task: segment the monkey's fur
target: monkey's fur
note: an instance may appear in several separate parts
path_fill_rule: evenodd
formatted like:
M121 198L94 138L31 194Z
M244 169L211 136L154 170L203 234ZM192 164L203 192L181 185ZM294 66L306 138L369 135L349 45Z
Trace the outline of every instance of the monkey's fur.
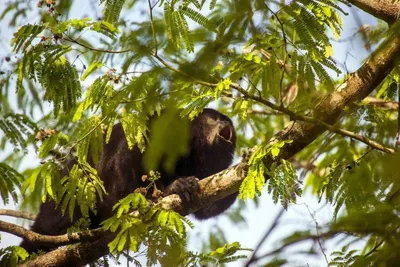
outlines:
M163 167L158 168L161 178L156 181L158 189L162 191L164 196L172 194L178 194L186 205L199 194L200 190L197 181L228 168L232 162L235 150L236 138L234 127L230 118L213 109L204 109L202 113L191 122L189 140L189 152L184 156L178 159L172 172L165 171ZM143 155L137 146L129 150L123 129L121 124L115 124L109 142L104 145L103 152L97 166L98 173L108 194L97 206L97 215L91 217L91 228L99 227L100 222L112 216L112 207L117 201L131 193L137 188L146 186L147 182L142 181L142 176L146 174L143 159ZM58 235L65 234L67 229L81 216L79 208L75 208L72 223L67 212L63 217L60 210L56 209L54 201L48 201L41 204L38 216L31 228L34 232L47 235ZM220 214L230 207L235 201L237 194L233 194L229 196L195 212L194 216L199 219L206 219ZM34 244L25 240L20 244L29 252L46 251L52 248Z

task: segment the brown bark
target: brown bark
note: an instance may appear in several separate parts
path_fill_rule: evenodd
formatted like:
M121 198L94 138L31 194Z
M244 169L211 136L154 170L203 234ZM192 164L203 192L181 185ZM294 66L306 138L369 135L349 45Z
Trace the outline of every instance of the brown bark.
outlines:
M400 51L400 40L398 34L394 34L387 39L362 67L354 73L334 92L323 99L315 109L313 115L320 120L331 125L335 124L344 114L344 110L354 102L366 98L394 67L396 57ZM178 195L172 195L165 198L158 204L163 207L173 209L185 215L238 191L241 183L245 177L246 173L244 164L239 164L227 170L200 181L202 192L199 201L188 208L183 207ZM20 266L80 266L95 260L108 253L107 243L113 239L113 234L105 234L103 237L93 242L88 242L69 248L61 248L45 254ZM292 124L275 135L271 142L286 140L293 140L293 142L283 147L279 156L275 161L281 159L289 159L315 140L320 135L327 129L322 126L305 122L293 122ZM350 3L370 14L391 24L398 20L400 13L400 4L390 0L349 0ZM267 167L274 161L269 158L265 160ZM399 32L399 25L396 25L398 29L392 32Z
M25 211L20 211L5 209L0 209L0 215L9 216L13 217L26 219L30 220L34 220L36 219L36 215L30 213Z
M24 238L34 243L46 245L46 244L63 245L75 243L85 241L90 241L98 239L104 235L104 231L100 228L89 231L77 233L67 234L55 236L42 235L26 229L22 227L8 222L0 221L0 231L1 231L13 234L19 237Z
M382 43L379 49L354 73L339 87L331 94L327 95L316 107L313 115L320 120L333 126L344 114L345 107L351 107L354 101L358 101L369 95L390 72L394 68L396 56L400 53L400 39L398 34L394 30L395 33ZM158 204L163 207L172 209L179 212L184 215L188 214L219 199L221 199L239 190L240 185L246 175L245 166L241 163L229 169L200 181L202 192L199 201L188 208L183 207L178 195L172 195L165 198ZM35 259L22 266L74 266L84 264L94 260L108 253L107 243L112 239L112 235L108 235L92 243L83 243L75 247L67 249L63 248L50 252ZM282 148L279 157L275 160L285 159L289 159L315 140L318 136L324 132L326 128L319 125L305 122L293 122L292 124L275 135L270 142L274 142L284 140L292 140L294 141ZM268 157L265 161L267 168L274 161ZM399 24L395 26L399 29Z
M93 242L89 242L83 243L77 246L69 248L60 248L42 255L33 260L29 261L24 264L18 265L21 267L43 267L56 266L60 267L77 266L83 266L89 263L94 261L108 253L108 243L111 242L115 235L108 233L103 237Z
M372 97L369 96L364 99L369 105L378 107L384 109L388 110L397 111L399 108L399 102L391 101L387 101L373 97Z
M348 2L359 8L364 11L388 23L388 24L392 24L397 21L400 15L400 2L396 0L348 0Z

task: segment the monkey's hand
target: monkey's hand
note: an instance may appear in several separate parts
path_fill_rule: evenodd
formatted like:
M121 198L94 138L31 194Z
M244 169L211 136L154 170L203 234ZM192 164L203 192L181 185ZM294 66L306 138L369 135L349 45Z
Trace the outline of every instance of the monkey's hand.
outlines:
M164 196L169 196L167 195L175 194L179 195L184 204L185 205L197 199L200 192L200 187L198 183L199 179L193 176L188 176L190 177L182 177L175 180L169 185L165 188L164 192Z

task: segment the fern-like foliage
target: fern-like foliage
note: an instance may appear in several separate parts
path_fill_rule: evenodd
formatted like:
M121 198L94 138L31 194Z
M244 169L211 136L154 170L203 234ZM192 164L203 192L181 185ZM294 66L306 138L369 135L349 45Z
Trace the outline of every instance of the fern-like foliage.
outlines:
M44 64L37 64L38 70L37 70L39 81L42 84L46 91L43 99L50 101L54 104L54 112L56 116L61 108L66 112L75 107L77 100L81 95L81 85L79 81L79 76L76 68L72 66L70 62L65 59L65 57L61 56L57 58L53 58L51 55L47 54Z
M74 115L73 120L76 121L80 120L84 111L92 109L96 112L99 107L103 109L103 113L106 114L110 112L108 110L114 107L111 103L111 98L113 94L113 86L111 85L107 76L103 76L96 79L89 88L86 94L85 100L79 105ZM86 78L89 73L102 64L97 62L97 64L90 66L83 76L82 79Z
M2 138L0 139L0 143L5 144L7 141L14 145L14 149L17 151L22 150L26 150L28 144L33 141L33 134L38 131L38 127L36 123L34 123L27 115L10 113L4 116L4 118L0 119L0 129L4 134Z
M314 76L311 72L310 66L318 77L320 82L326 85L329 89L333 90L333 86L332 78L327 73L323 66L327 67L340 74L340 71L331 57L332 49L329 39L326 33L325 26L332 30L335 36L339 36L342 25L341 19L336 10L343 12L345 12L332 1L326 1L300 0L292 3L284 8L284 10L293 20L292 24L294 32L298 35L299 40L296 42L300 49L304 49L308 52L307 57L311 65L307 65L306 69L308 74ZM315 80L307 79L310 83L315 83Z
M17 264L28 258L29 254L22 248L18 246L8 246L10 247L2 248L0 250L0 265L2 266L6 266L15 267L19 265Z
M61 39L68 34L67 40L71 40L70 33L74 31L79 32L85 30L91 30L100 33L114 39L118 31L111 23L106 21L92 22L87 18L83 19L73 19L64 21L51 26L47 24L33 25L26 25L22 27L15 33L11 44L15 52L23 52L23 57L19 60L17 71L18 75L17 82L17 90L24 92L24 78L29 82L34 81L38 81L45 90L44 99L54 103L54 114L57 115L62 110L67 112L76 106L77 100L81 95L81 85L79 81L77 69L64 56L72 50L70 46L56 44L56 40ZM43 35L38 43L38 34L45 34L50 33L54 36L54 40ZM39 99L38 93L33 90L32 95ZM117 3L114 0L109 2Z
M333 163L329 165L328 174L325 179L326 179L326 181L321 187L318 193L321 197L324 192L326 195L326 197L328 201L333 202L334 200L334 191L335 193L339 186L339 180L342 175L344 170L343 167L336 162L333 162Z
M21 190L24 194L28 194L27 190L29 189L29 193L33 193L39 188L38 184L43 185L44 183L44 191L45 193L42 198L43 203L47 198L48 195L52 198L56 198L59 193L61 189L60 176L60 171L58 165L51 161L49 161L34 170L31 174L24 182Z
M117 37L117 33L119 33L119 30L114 25L107 21L99 21L97 22L93 22L91 26L91 30L98 32L112 39L114 39Z
M341 72L333 57L332 37L336 40L340 37L342 26L341 16L347 9L345 0L301 0L295 1L247 0L173 0L147 1L101 0L103 7L103 20L95 21L68 10L74 1L58 1L40 10L36 17L40 24L24 25L15 31L12 46L16 54L1 61L0 84L0 137L0 149L9 154L0 165L0 195L4 202L15 201L20 185L26 203L36 206L37 202L53 199L68 217L79 206L86 218L106 193L90 161L98 162L104 140L109 143L114 123L121 122L129 148L138 147L143 153L146 148L145 164L148 169L157 169L162 163L167 170L187 149L186 144L188 123L209 105L230 116L235 124L238 149L246 147L255 148L248 162L248 174L240 189L240 198L252 198L255 203L263 190L286 209L301 193L301 184L296 174L300 174L313 193L333 207L333 222L327 226L334 236L338 232L353 238L350 242L368 240L364 249L355 251L350 245L331 255L331 266L395 266L399 261L396 253L399 249L399 185L398 154L387 157L372 150L366 157L364 145L331 133L323 136L308 145L289 162L282 159L281 150L290 141L265 145L276 132L293 120L281 110L273 110L266 101L300 114L313 114L316 105L336 84L334 75ZM243 257L239 243L227 244L223 227L214 227L207 236L210 242L202 246L204 253L192 253L186 249L186 232L189 221L175 213L151 206L142 195L132 194L115 206L116 215L103 223L105 228L116 233L116 237L110 244L110 250L120 255L127 247L134 251L145 249L148 265L177 266L220 265ZM380 109L370 103L355 103L359 110L340 120L341 126L387 146L394 147L397 140L397 111ZM364 25L355 32L354 39L361 35L367 47L374 48L389 33L398 36L398 25L382 25ZM9 0L0 18L13 26L38 10L30 8L30 1ZM397 101L399 84L398 70L394 70L376 89L378 101ZM320 236L311 230L291 234L282 244L284 248L305 238L320 242L332 236L327 232ZM17 171L25 156L16 150L28 151L32 147L38 158L37 167L24 171L25 180ZM262 264L269 266L293 265L279 247ZM24 258L17 251L3 249L0 265L11 265ZM32 133L39 131L30 116L52 132L39 140L42 144L33 143ZM244 201L227 215L236 223L243 223L246 219L240 214ZM83 217L71 230L87 229L88 219ZM150 171L147 179L150 188L161 174ZM137 258L141 251L127 259L139 265ZM49 101L54 108L49 114L44 101ZM130 13L121 16L125 5ZM10 142L16 151L8 151ZM70 158L76 163L72 168L69 163ZM26 117L16 115L15 108ZM295 171L292 165L304 169ZM116 26L124 26L120 33ZM67 18L71 15L84 19Z
M210 3L209 8L210 10L214 9L215 6L217 2L217 0L211 0Z
M17 53L21 51L24 52L32 45L32 41L40 34L46 29L46 25L31 25L29 24L22 27L14 34L14 38L12 40L11 44L13 47L15 52Z
M96 170L87 163L85 162L79 162L73 166L68 175L61 179L62 188L57 203L60 207L63 214L67 211L72 221L73 218L74 210L77 204L78 205L83 216L88 217L90 211L96 214L96 202L102 201L104 193L106 192L102 182L99 177Z
M127 140L128 146L131 150L136 144L142 152L146 149L145 143L147 136L148 129L147 124L148 117L138 114L134 114L123 112L121 120L122 125Z
M246 255L236 254L245 251L252 251L252 249L245 248L241 247L240 243L238 242L229 243L225 242L225 244L208 253L193 253L189 251L187 252L186 261L186 266L211 265L218 265L222 263L226 263L238 261L236 260L240 259L244 259L248 257Z
M290 162L282 160L280 165L272 174L269 181L268 188L268 193L271 194L273 199L275 203L279 201L284 208L287 209L289 203L296 203L297 196L301 196L302 191L301 188L301 184L297 176L294 168Z
M90 154L90 158L96 165L98 161L103 149L103 137L100 118L96 117L92 117L92 118L85 122L85 127L82 127L78 134L78 139L76 145L76 149L78 160L85 163L88 159L88 155Z
M103 139L100 127L92 126L97 122L94 117L92 122L87 124L90 132L84 131L84 137L80 137L77 147L77 159L69 159L68 154L54 153L55 152L64 150L68 147L69 137L60 132L49 136L45 139L39 149L39 157L45 160L43 164L32 171L30 175L24 182L21 190L25 195L32 194L43 188L44 192L42 199L43 203L49 197L55 200L64 214L67 210L72 221L73 212L77 204L83 216L88 217L90 211L95 212L95 206L97 202L102 200L105 190L96 170L86 162L88 153L88 147L90 146L91 159L97 162L102 147ZM75 163L71 169L66 169L66 162L73 160ZM61 176L67 174L65 177Z
M178 107L183 109L180 115L185 117L187 116L191 119L195 118L198 114L200 114L202 110L214 100L214 96L215 96L214 92L211 91L204 87L202 87L198 90L193 90L193 93L190 95L186 95L186 98L181 99L182 103L182 104ZM190 101L186 101L189 99L190 97Z
M171 109L166 111L152 123L150 131L151 133L150 145L144 157L145 164L149 170L156 170L160 165L168 171L173 171L173 169L177 160L188 152L189 134L189 120L179 118L179 111L175 109ZM168 131L157 131L157 129L172 129ZM177 142L177 136L179 136L179 142Z
M21 183L23 179L22 175L16 170L10 166L4 163L0 163L0 196L4 204L8 204L10 200L10 195L14 202L18 202L18 192L15 190L19 188Z
M185 47L188 52L194 52L194 45L190 33L188 24L186 20L185 16L189 18L200 25L212 31L216 32L216 28L207 18L197 11L193 9L188 6L188 1L184 1L182 5L177 6L177 0L171 1L164 1L164 17L165 23L167 27L167 31L169 39L177 48ZM196 7L201 9L201 6L195 5ZM181 43L181 42L183 42L183 47ZM195 1L190 1L192 3Z
M211 31L215 32L217 31L215 25L206 17L197 11L187 6L183 5L181 8L181 10L182 14L186 16L198 24ZM197 1L192 1L192 3L195 2Z
M44 99L54 103L54 114L57 115L61 109L68 111L75 107L77 99L81 96L81 85L79 81L78 73L76 69L63 55L70 51L70 47L64 46L52 45L44 43L40 43L26 52L18 65L18 72L17 89L23 87L23 78L27 73L31 77L36 77L37 79L45 89Z
M288 162L282 160L282 167L276 168L274 164L269 171L266 167L263 162L266 157L274 158L278 157L281 149L286 143L291 143L291 141L283 141L274 143L268 146L261 146L256 149L251 156L248 163L250 167L249 168L248 173L239 190L239 198L244 199L250 198L253 199L256 194L260 195L268 175L270 179L268 187L268 191L273 194L273 198L275 202L279 201L286 207L289 202L295 202L297 196L301 194L301 191L299 186L297 177L293 168Z
M330 261L328 266L349 266L353 263L359 252L359 251L354 249L350 250L348 245L342 247L340 251L336 251L331 253L332 260Z
M266 168L261 160L267 155L267 149L264 147L260 147L250 156L249 163L250 167L247 175L245 179L242 183L240 187L239 194L239 198L244 199L248 198L253 199L257 193L259 196L265 184L265 176Z
M138 251L140 245L143 244L147 246L148 265L152 265L158 263L169 266L175 266L183 262L185 254L185 248L186 226L193 227L189 220L175 212L160 209L155 207L151 207L145 197L138 193L132 193L118 202L113 208L115 215L111 218L103 222L103 228L118 233L114 240L109 245L110 251L116 252L120 252L128 246L133 251Z
M209 253L208 255L219 263L226 263L233 262L239 259L247 258L247 256L243 255L233 255L235 254L239 251L245 251L243 250L251 251L251 249L248 249L242 248L239 242L234 242L230 244L225 244L224 246L217 249Z
M125 2L125 0L103 0L99 2L102 3L106 2L103 10L104 21L108 22L115 25L118 22L122 8Z
M69 139L69 137L61 132L55 134L53 134L47 137L46 138L43 142L39 149L39 156L41 159L45 159L49 156L51 156L53 151L57 151L58 149L59 148L64 146L68 143Z
M282 76L282 70L279 66L276 60L272 59L263 67L263 70L261 74L260 72L261 78L261 86L263 94L266 95L274 96L278 99L280 88L280 80Z

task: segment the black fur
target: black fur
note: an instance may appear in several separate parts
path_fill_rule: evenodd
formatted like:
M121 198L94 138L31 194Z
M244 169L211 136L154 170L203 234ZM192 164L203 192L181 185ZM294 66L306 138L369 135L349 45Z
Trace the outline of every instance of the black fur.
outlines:
M236 137L232 122L228 117L213 109L204 109L202 113L191 122L189 148L188 154L177 160L173 172L167 172L161 166L158 170L162 176L157 182L157 188L161 190L165 196L172 194L178 194L186 204L193 200L200 191L197 179L202 179L225 169L232 163L235 149ZM143 161L143 156L138 147L129 150L121 124L116 124L113 129L109 143L105 144L103 152L97 167L98 172L108 194L97 208L98 214L91 219L92 227L98 227L99 223L112 215L112 206L120 199L133 192L136 188L148 185L142 181L142 176L146 174ZM68 214L62 216L59 210L55 210L54 202L50 201L42 204L37 218L31 229L36 232L48 235L55 235L64 234L71 223ZM217 215L223 212L233 204L238 194L233 194L208 206L194 213L195 218L206 219ZM47 250L48 248L41 246L37 246L25 240L20 245L30 252L40 249ZM78 219L82 214L75 208L74 220Z

